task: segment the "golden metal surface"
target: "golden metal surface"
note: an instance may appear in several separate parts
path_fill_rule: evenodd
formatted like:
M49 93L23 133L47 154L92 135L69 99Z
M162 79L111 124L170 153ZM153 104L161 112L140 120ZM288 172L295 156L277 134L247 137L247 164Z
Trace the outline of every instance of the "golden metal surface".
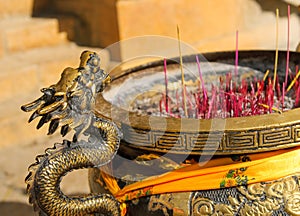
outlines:
M159 194L142 197L126 202L128 209L128 216L133 215L179 216L201 216L234 215L253 216L283 215L300 216L300 173L295 173L285 177L274 180L261 182L252 184L211 190L193 191L188 191L184 192ZM98 193L99 191L103 191L106 186L101 176L99 168L89 169L89 182L91 186L92 192ZM128 179L135 179L135 176L123 176L120 185L124 185ZM167 164L174 164L167 161L162 161L159 167L168 167ZM154 165L145 164L144 170ZM140 176L140 173L134 173L134 175ZM142 177L139 181L143 179Z
M299 109L294 109L280 114L276 114L226 119L208 120L183 119L151 117L151 123L155 122L156 127L151 126L149 116L143 116L114 107L101 96L95 97L96 93L101 92L110 81L109 76L100 69L100 60L97 54L92 52L82 52L79 68L66 68L63 72L60 80L55 84L41 90L43 94L40 98L26 105L22 106L22 110L27 112L34 111L28 122L40 117L37 129L49 122L48 134L52 134L60 127L62 136L73 130L75 131L72 142L64 140L63 144L58 144L54 148L46 150L45 155L38 156L35 163L29 167L29 174L26 179L30 200L41 215L85 215L97 212L101 212L107 215L120 215L119 204L112 196L104 194L84 197L69 197L64 195L59 188L61 177L73 169L101 166L112 160L118 148L121 137L121 133L116 125L108 119L113 119L122 128L127 147L137 148L145 151L164 152L171 152L177 154L236 154L266 151L300 145L300 122ZM259 56L268 60L275 53L257 52L239 52L241 63L244 57L255 58ZM112 85L118 84L119 78L127 76L144 67L140 65L137 69L113 72ZM298 214L298 210L292 206L298 199L298 192L292 194L289 199L285 198L288 205L287 212ZM213 61L233 54L226 52L222 54L213 54L207 59ZM299 64L300 54L291 52L291 63ZM83 136L87 136L87 140L79 139ZM217 126L225 123L225 128ZM279 52L279 58L284 55ZM154 66L148 63L147 67ZM161 124L164 120L165 124Z
M29 122L40 116L41 118L37 126L37 129L49 122L48 134L52 134L60 127L62 137L72 130L75 131L72 142L66 140L61 144L57 144L51 149L47 149L44 155L37 156L36 162L29 167L29 174L26 178L27 190L29 194L30 200L40 215L64 216L77 215L86 215L94 213L99 213L107 215L120 215L119 203L115 200L113 196L106 194L99 194L82 197L68 197L61 192L59 185L62 177L68 172L74 169L78 169L102 166L112 160L119 146L121 133L114 123L106 119L96 117L93 111L94 107L96 93L101 92L110 81L110 77L104 71L100 69L100 58L95 52L85 51L81 55L79 68L66 68L63 72L59 81L55 84L41 90L43 94L41 97L34 101L21 107L22 110L27 112L34 111L29 120ZM85 139L79 139L84 136Z
M274 212L284 212L290 215L296 216L300 215L300 187L299 183L300 179L300 175L298 174L272 181L264 182L253 184L246 186L240 186L227 191L228 196L224 197L224 202L216 202L213 197L206 198L199 192L194 192L190 203L193 216L208 215L215 215L219 214L226 215L255 215L259 216L272 215L279 215ZM230 190L237 190L234 192L230 192Z

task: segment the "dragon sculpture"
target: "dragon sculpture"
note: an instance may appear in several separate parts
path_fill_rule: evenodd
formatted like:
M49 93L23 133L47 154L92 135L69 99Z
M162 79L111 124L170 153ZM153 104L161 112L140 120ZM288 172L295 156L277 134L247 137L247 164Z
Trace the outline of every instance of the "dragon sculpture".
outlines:
M68 67L62 73L60 80L55 84L47 88L40 89L43 95L34 101L21 107L23 111L27 112L34 111L29 120L30 122L39 117L41 117L37 125L37 129L41 128L44 124L49 123L48 135L52 134L60 128L61 135L64 136L70 131L74 130L73 141L64 140L62 144L55 144L54 147L46 150L44 155L37 156L36 162L29 167L29 173L25 180L27 184L27 191L29 195L29 201L40 215L66 216L67 215L86 215L98 213L102 215L120 215L120 209L119 204L112 195L106 194L91 195L83 197L68 197L61 191L59 185L62 177L72 170L86 168L103 166L112 160L118 149L122 134L116 125L107 119L97 117L94 112L95 98L96 94L103 91L105 87L110 81L110 77L100 67L100 59L96 52L85 51L81 54L79 67L76 69Z

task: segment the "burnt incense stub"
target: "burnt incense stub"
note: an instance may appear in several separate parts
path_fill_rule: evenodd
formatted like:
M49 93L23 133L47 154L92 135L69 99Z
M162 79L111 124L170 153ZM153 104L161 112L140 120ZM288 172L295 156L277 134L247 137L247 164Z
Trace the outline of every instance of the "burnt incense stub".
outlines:
M95 108L100 114L112 119L120 124L124 134L123 143L125 147L160 153L189 154L200 155L204 154L211 155L220 155L261 152L292 147L300 144L300 123L298 90L298 86L291 85L298 72L300 61L300 53L290 52L290 60L289 65L291 69L285 89L286 92L282 92L282 85L280 92L281 96L274 90L274 99L272 107L264 98L259 104L259 109L253 115L249 112L243 110L251 108L243 107L242 113L247 113L239 117L233 114L217 115L213 118L200 117L193 109L196 105L192 106L188 117L178 114L168 115L165 110L164 104L159 108L160 103L164 103L165 88L164 73L164 61L157 61L126 70L116 70L112 72L112 84L98 98L99 105ZM268 86L268 82L273 82L274 66L274 51L239 51L238 82L247 82L249 85L256 82L254 89L258 89L257 80L261 80L260 85ZM206 53L203 58L208 61L202 64L203 81L208 85L206 91L211 94L213 90L212 83L217 87L220 77L225 77L224 81L226 84L226 73L233 72L235 68L235 52L221 52L219 53ZM196 61L194 56L183 56L183 63L188 91L199 88L199 80ZM180 87L179 59L172 59L167 61L169 96L173 88ZM277 83L283 83L285 78L286 52L279 52L277 72ZM153 105L150 110L143 110L143 104L141 100L149 101L153 100ZM246 91L251 91L251 86L247 87ZM176 96L170 99L176 102ZM290 85L292 86L290 90L286 91ZM267 97L263 91L262 97ZM281 101L284 94L284 103Z

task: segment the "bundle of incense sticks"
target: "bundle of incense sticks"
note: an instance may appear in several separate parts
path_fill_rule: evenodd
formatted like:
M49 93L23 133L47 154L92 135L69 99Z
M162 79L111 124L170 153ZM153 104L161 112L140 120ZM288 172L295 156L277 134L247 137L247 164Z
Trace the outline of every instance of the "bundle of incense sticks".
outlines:
M185 86L185 95L187 103L187 116L183 108L181 89L174 90L177 92L167 91L163 95L159 104L161 114L178 118L185 117L189 117L201 119L220 118L237 117L267 114L275 112L280 113L286 110L298 107L300 106L299 100L300 94L300 71L296 65L295 70L288 75L291 81L288 85L284 82L279 82L278 76L275 81L277 82L273 83L273 77L269 76L269 70L267 70L263 79L254 79L250 81L245 79L238 83L230 71L228 72L225 77L220 77L218 84L211 84L208 89L201 78L198 87L188 91ZM200 77L202 76L198 59L197 61Z
M168 90L167 68L166 61L164 61L165 86L166 91L160 101L159 106L161 115L166 115L177 118L186 117L191 117L201 119L237 117L265 114L276 112L280 113L286 110L298 107L300 106L299 100L300 94L300 71L298 65L293 71L289 66L290 38L290 6L288 6L288 32L286 65L285 78L284 82L279 82L277 74L278 50L278 24L279 10L276 8L276 48L274 70L273 77L269 76L271 70L267 70L263 79L259 80L255 79L251 81L243 80L240 82L237 81L238 73L238 30L236 33L236 40L235 63L234 78L229 71L224 78L220 76L219 85L215 85L211 84L211 88L209 90L205 87L198 56L196 56L196 60L199 74L199 88L195 91L187 91L185 84L182 68L182 58L180 58L180 65L182 76L182 88L175 91L175 98L172 99ZM179 29L177 25L180 57L181 57ZM288 78L292 81L288 84Z

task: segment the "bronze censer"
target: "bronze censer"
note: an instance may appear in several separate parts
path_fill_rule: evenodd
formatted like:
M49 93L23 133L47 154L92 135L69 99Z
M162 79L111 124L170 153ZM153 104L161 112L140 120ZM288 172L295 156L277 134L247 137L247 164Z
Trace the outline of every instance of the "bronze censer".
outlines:
M182 57L186 71L192 71L191 75L185 75L185 85L180 85L181 58L177 58L152 62L124 70L116 69L109 74L100 69L100 59L96 53L86 51L81 56L81 62L79 68L66 68L58 83L42 90L42 98L21 107L25 111L33 111L30 121L41 116L38 128L49 121L49 134L54 133L59 127L63 136L70 131L75 131L72 141L65 141L46 151L45 155L37 157L37 162L29 168L30 173L26 179L30 200L41 215L175 215L300 215L300 121L298 101L300 53L290 52L289 68L293 71L286 76L286 52L279 52L276 75L272 77L274 69L274 51L240 51L238 67L235 63L235 52L206 53L200 61L207 60L208 69L202 64L201 80L192 72L199 69L199 61L195 62L195 55ZM89 179L92 195L85 197L68 197L59 190L60 178L71 170L80 168L89 168ZM163 76L166 69L170 80L167 87ZM182 92L177 92L177 88L182 88ZM239 92L234 97L233 91ZM207 106L206 111L200 108Z

